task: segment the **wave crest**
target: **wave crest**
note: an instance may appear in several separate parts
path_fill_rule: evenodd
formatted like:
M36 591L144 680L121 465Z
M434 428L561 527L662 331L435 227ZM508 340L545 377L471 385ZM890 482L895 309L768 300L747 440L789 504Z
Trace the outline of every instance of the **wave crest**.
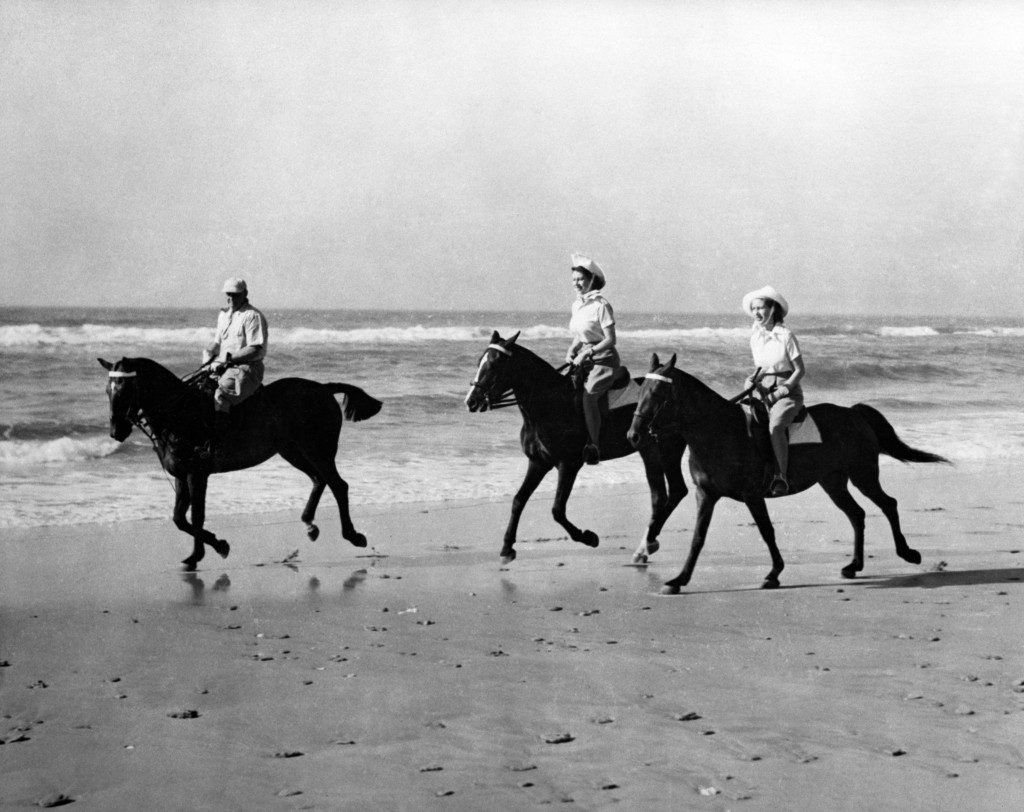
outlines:
M122 445L113 439L93 437L88 438L64 437L47 441L28 441L16 440L0 441L0 465L29 465L47 463L62 463L104 458L118 452Z

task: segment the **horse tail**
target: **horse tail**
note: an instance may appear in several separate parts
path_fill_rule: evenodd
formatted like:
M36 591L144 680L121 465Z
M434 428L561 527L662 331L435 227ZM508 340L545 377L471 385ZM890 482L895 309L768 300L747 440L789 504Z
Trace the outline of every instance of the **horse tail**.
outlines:
M368 419L377 414L383 406L382 402L371 396L359 387L343 383L325 383L324 385L332 395L342 394L344 398L342 407L344 416L348 420L356 422Z
M947 459L939 455L913 448L904 443L897 435L895 429L881 413L869 405L862 403L857 403L851 409L866 421L878 440L881 452L902 462L931 463L940 463L953 464Z

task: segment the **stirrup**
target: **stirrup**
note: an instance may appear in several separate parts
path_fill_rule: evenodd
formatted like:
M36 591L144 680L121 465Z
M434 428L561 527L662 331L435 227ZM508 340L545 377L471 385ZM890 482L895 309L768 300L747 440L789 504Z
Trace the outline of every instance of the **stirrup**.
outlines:
M598 447L593 443L587 443L583 449L583 461L589 465L597 465L600 460L600 453Z
M788 494L790 490L789 483L785 476L778 472L772 479L770 487L770 494L773 496L782 496Z

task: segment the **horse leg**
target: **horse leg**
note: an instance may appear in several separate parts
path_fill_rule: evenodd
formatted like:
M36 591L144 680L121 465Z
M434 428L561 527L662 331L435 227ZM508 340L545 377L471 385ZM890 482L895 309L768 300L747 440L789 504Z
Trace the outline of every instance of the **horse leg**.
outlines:
M198 562L204 557L204 544L211 546L221 557L226 558L230 550L230 545L203 528L205 520L205 501L209 474L201 473L192 473L186 479L176 479L176 501L174 518L176 526L193 536L194 549L192 554L182 561L187 571L194 571ZM186 505L191 508L191 523L185 520L184 514Z
M327 486L331 489L339 508L342 528L342 536L354 546L360 548L367 547L367 538L355 529L349 512L348 489L348 484L339 474L332 458L330 462L329 469L325 478ZM314 496L319 497L316 486L308 501L315 505Z
M566 512L566 506L578 473L582 466L581 463L571 463L564 461L558 465L558 479L555 498L552 508L552 516L569 534L572 540L593 548L599 546L599 537L592 530L581 530L568 520Z
M178 529L192 536L193 540L193 553L182 561L187 571L194 571L198 562L205 556L204 544L193 532L192 528L187 519L187 514L190 504L190 492L187 480L181 477L177 477L174 482L175 492L175 499L173 515L173 522Z
M305 524L308 538L315 542L319 535L319 529L313 521L319 502L327 483L317 472L314 466L309 463L295 448L279 450L280 455L294 467L298 469L310 477L313 487L301 516L301 521Z
M769 551L772 562L772 569L763 581L761 588L766 589L779 588L779 576L785 566L776 542L775 532L763 498L757 497L745 502Z
M679 594L681 587L688 584L703 546L715 506L720 497L716 494L709 493L698 485L695 489L695 498L697 506L697 515L689 554L682 570L676 577L666 582L662 590L662 594Z
M647 563L649 556L654 554L660 547L658 536L674 510L687 494L688 490L681 469L681 461L685 445L677 448L673 445L663 444L659 446L647 445L640 449L651 494L652 504L652 514L648 529L632 559L633 563ZM665 457L672 461L667 467L662 464ZM666 481L668 486L666 493L665 485Z
M515 544L520 517L529 499L545 476L551 469L550 465L531 459L523 482L513 499L510 517L504 536L502 549L500 554L503 565L511 563L516 558Z
M889 522L893 535L897 555L904 560L916 565L921 563L922 558L920 553L909 546L901 530L897 504L897 500L886 493L882 488L879 481L877 463L870 473L853 475L852 479L853 483L860 491L880 508Z
M840 570L842 577L851 579L864 569L864 536L865 512L853 498L848 489L848 478L843 474L836 473L828 475L819 482L821 486L839 509L847 516L854 530L854 553L852 561Z

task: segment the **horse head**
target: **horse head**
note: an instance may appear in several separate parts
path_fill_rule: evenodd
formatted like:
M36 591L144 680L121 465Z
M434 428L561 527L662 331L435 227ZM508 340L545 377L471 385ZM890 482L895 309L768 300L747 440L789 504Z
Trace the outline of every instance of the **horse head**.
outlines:
M489 344L481 357L476 375L466 396L465 402L470 412L486 411L501 400L512 389L512 364L513 348L520 333L516 333L508 339L502 339L497 331L494 331Z
M642 383L634 416L626 437L634 447L638 447L651 432L651 426L658 415L669 403L673 396L673 374L675 371L676 356L674 353L667 364L662 365L657 354L653 353L651 359L650 369Z
M114 364L98 357L99 362L108 372L108 381L106 389L110 405L110 436L121 443L129 436L140 415L140 409L137 376L137 371L132 369L129 359L123 358Z

